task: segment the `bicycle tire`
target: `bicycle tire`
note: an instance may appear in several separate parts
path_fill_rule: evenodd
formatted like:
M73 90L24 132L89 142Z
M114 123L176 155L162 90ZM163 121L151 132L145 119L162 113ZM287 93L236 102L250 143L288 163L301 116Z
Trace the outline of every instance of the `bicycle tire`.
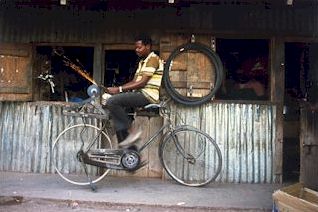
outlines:
M93 125L85 124L78 124L69 127L63 130L54 141L52 148L53 158L53 162L55 170L59 175L63 179L68 182L77 185L89 185L90 183L88 179L84 169L81 163L77 158L77 154L81 147L81 138L84 142L84 149L89 143L89 138L93 139L97 138L99 142L92 147L96 148L100 148L99 147L111 149L112 147L110 139L108 135L104 132L99 133L101 129ZM86 164L88 171L89 175L92 179L92 183L96 183L102 179L107 175L110 170ZM96 136L99 134L100 137Z
M203 186L215 180L221 171L222 163L222 157L220 149L214 140L207 134L193 127L186 125L184 125L177 128L171 133L167 135L162 142L159 149L159 158L165 170L172 179L181 184L194 187ZM182 152L191 155L195 158L195 162L192 164L183 156ZM183 150L177 147L175 140L182 146ZM202 156L202 158L198 157Z
M219 57L212 49L207 46L200 43L188 43L182 45L178 47L172 52L168 58L164 67L164 72L163 76L164 84L168 94L177 102L187 106L191 106L200 105L205 103L211 100L220 87L222 83L223 79L223 66L221 61ZM192 98L181 95L173 86L173 84L170 79L169 74L171 70L172 64L174 59L178 56L184 52L188 51L190 50L194 50L202 53L206 55L214 66L215 73L216 77L215 78L214 87L210 90L208 94L202 97Z

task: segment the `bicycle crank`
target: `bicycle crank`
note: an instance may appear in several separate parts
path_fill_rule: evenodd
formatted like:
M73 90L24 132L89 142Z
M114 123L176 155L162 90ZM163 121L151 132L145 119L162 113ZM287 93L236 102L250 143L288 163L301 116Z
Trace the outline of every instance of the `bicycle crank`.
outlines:
M113 150L109 149L99 149L94 151L90 151L87 153L82 152L84 151L79 151L77 155L78 160L87 164L88 164L109 169L113 169L122 170L133 171L138 169L145 165L145 163L140 163L140 156L138 152L134 150L124 149Z
M140 157L139 153L133 150L130 150L123 154L122 158L121 159L122 166L129 171L131 171L135 170L138 166L140 162Z

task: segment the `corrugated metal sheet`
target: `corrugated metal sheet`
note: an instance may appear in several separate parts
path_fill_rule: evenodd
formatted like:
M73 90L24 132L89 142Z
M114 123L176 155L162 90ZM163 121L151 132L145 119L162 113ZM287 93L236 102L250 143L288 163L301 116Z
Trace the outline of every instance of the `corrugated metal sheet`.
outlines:
M223 158L223 165L221 174L217 181L225 182L246 183L269 183L273 182L273 164L275 152L274 146L276 129L275 126L275 118L276 110L275 106L269 105L243 104L221 103L212 103L197 107L186 107L178 105L172 108L181 114L181 118L174 115L173 120L180 125L182 119L185 123L196 127L208 133L211 137L215 139L221 150ZM62 114L62 106L49 103L40 103L0 102L0 171L15 171L45 173L54 173L52 164L51 151L52 142L65 127L70 123L83 123L80 119ZM100 122L95 119L89 119L88 123L99 126ZM156 161L151 153L149 160ZM151 149L152 153L157 150ZM160 162L157 159L156 164Z
M42 173L54 173L52 149L53 142L62 131L68 126L83 123L82 119L71 116L65 116L62 111L65 104L53 102L0 102L0 171L12 171ZM135 175L138 176L160 177L162 173L162 168L160 164L159 158L153 158L158 152L158 143L153 145L142 153L145 160L149 160L147 166ZM148 137L149 134L156 131L161 126L162 122L161 117L148 117L144 116L136 119L137 126L141 126L144 132L142 137ZM75 164L69 162L70 155L68 151L67 144L64 148L58 148L59 160L59 164L63 164L64 170L69 169L69 172L74 171ZM101 121L96 119L86 118L86 123L96 126L101 126ZM123 176L132 175L132 173L113 171L112 174L119 176ZM66 136L71 136L75 141L77 137L76 131L71 131L72 134L67 133ZM110 130L109 136L112 136L111 128ZM115 139L112 145L115 145L116 141ZM81 170L77 170L79 174ZM91 129L89 132L93 132Z
M49 103L31 103L9 102L0 102L0 170L7 171L35 172L38 173L54 173L51 156L52 152L51 146L53 141L63 129L71 123L82 123L81 118L77 118L73 116L64 116L62 113L62 106ZM87 123L98 126L101 122L96 119L87 119Z
M242 32L244 31L255 35L260 33L268 35L298 35L317 36L317 22L318 24L317 16L317 4L312 6L302 7L288 7L287 5L279 7L269 6L269 8L252 6L243 6L224 5L217 7L213 7L209 10L203 6L199 6L191 8L192 15L190 19L190 26L197 28L212 28L216 30L225 30L233 33L238 30Z
M313 37L317 37L318 33L318 21L317 4L311 7L307 6L301 7L292 6L265 8L261 6L217 5L210 6L204 5L193 5L188 8L182 8L177 15L174 8L149 9L130 11L84 11L76 9L67 9L63 7L52 8L51 10L43 8L20 8L4 7L0 8L0 42L63 42L102 43L131 42L135 34L140 33L140 28L154 35L164 30L184 31L187 30L207 30L211 32L223 31L232 33L236 32L245 35L245 33L271 35L296 35Z
M18 10L14 8L10 8L6 9L0 8L0 42L19 42L23 43L36 42L51 42L72 43L76 42L89 44L102 43L131 43L135 35L139 33L137 28L132 27L136 22L133 14L126 12L113 12L81 11L74 9L57 8L50 10L43 8L22 8ZM143 23L139 23L138 26L142 27ZM157 31L154 27L152 31ZM157 21L154 17L153 21Z
M180 106L174 106L173 110L177 111L182 117L174 116L175 122L179 124L184 123L194 126L204 131L214 138L222 152L223 162L222 170L220 176L217 181L223 182L246 183L272 183L274 178L273 166L274 162L276 125L275 121L276 107L272 105L242 104L225 103L211 103L197 108Z

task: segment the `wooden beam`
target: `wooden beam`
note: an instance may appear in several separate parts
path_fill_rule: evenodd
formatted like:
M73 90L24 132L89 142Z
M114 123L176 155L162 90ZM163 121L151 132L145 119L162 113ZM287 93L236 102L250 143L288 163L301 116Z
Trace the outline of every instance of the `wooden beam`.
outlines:
M276 103L277 107L276 112L276 135L275 146L274 165L274 169L275 177L274 182L278 183L282 183L283 159L283 125L284 121L283 116L284 94L285 84L285 50L284 39L277 37L271 39L270 53L271 51L270 58L270 64L271 70L270 83L271 101Z
M93 77L96 83L100 85L102 85L104 82L104 53L102 44L96 44L94 47L94 52L93 73Z

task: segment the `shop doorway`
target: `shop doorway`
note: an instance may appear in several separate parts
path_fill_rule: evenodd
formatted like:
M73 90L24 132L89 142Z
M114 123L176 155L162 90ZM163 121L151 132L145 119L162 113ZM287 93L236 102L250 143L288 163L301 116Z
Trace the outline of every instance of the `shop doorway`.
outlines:
M307 101L308 95L308 86L309 60L309 43L300 43L293 42L285 44L285 84L284 107L283 113L284 115L284 126L283 159L283 182L298 182L300 174L300 110L301 102Z

